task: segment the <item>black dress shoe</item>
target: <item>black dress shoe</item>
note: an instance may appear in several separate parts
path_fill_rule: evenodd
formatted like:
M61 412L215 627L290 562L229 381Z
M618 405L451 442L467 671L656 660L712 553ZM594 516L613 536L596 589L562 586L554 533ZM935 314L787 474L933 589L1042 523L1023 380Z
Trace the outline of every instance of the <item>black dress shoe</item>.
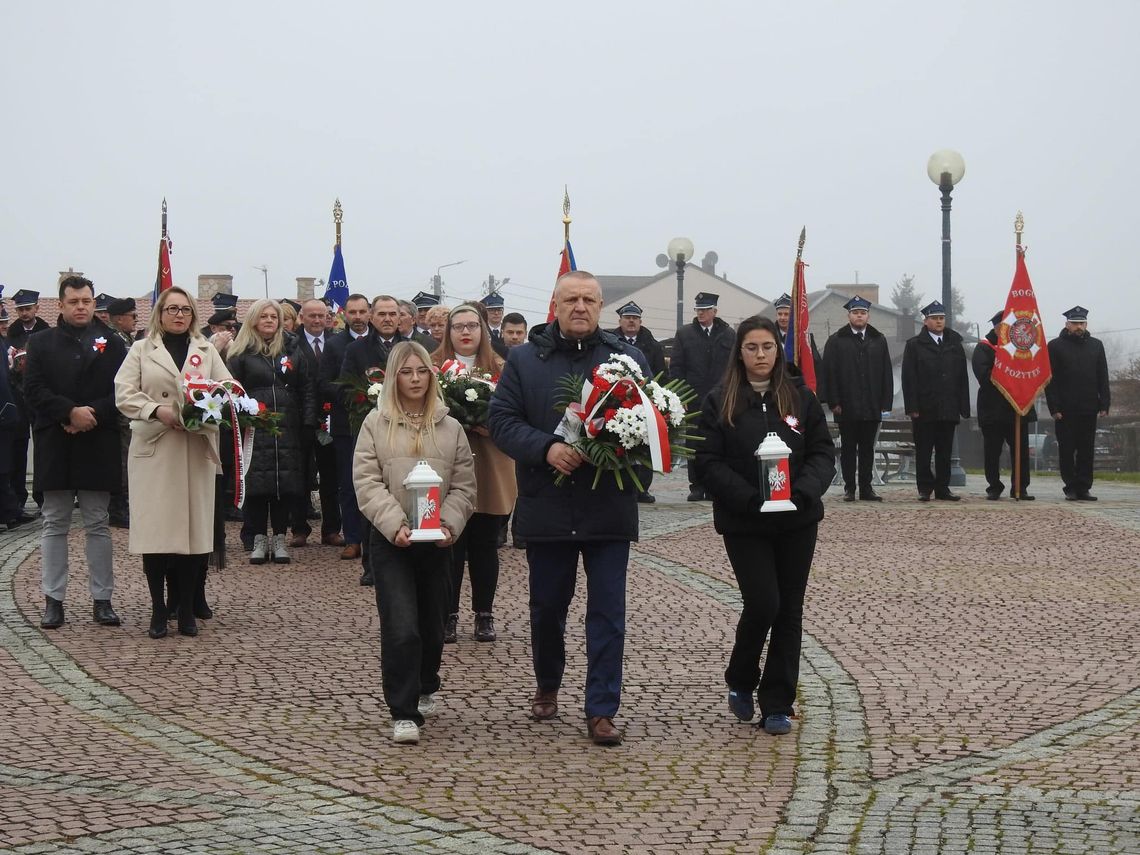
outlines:
M859 495L860 501L871 501L880 502L884 499L873 491L873 490L869 490Z
M844 493L843 501L848 502L854 502L856 497L855 494L855 489L845 490Z
M920 492L918 496L918 501L923 502L928 502L932 499L929 493L922 493Z
M698 487L692 487L687 497L686 501L691 502L695 502L704 501L706 498L704 491Z
M1093 496L1088 492L1084 492L1076 495L1076 500L1081 501L1097 501L1097 497Z
M449 614L445 621L445 631L443 640L445 644L453 644L457 643L457 628L458 614Z
M25 513L21 513L19 516L7 522L8 529L11 529L33 522L38 518L38 515L34 515Z
M650 504L655 503L656 499L653 495L648 492L640 492L637 497L637 503Z
M960 501L961 497L948 491L940 494L935 494L935 499L941 501Z
M1030 494L1026 493L1022 493L1021 495L1012 497L1020 501L1034 501L1036 497Z
M121 620L112 607L110 600L95 600L93 604L93 618L96 623L107 626L117 626L121 625Z
M993 492L995 491L986 490L986 500L993 501L999 500L1001 497L1001 491Z
M190 637L196 637L199 633L199 629L193 615L188 618L180 618L178 622L178 630L179 634Z
M358 583L362 586L374 586L374 580L372 572L370 570L366 570L361 576Z
M60 628L64 622L64 615L63 602L45 595L45 610L40 624L41 628L50 629Z

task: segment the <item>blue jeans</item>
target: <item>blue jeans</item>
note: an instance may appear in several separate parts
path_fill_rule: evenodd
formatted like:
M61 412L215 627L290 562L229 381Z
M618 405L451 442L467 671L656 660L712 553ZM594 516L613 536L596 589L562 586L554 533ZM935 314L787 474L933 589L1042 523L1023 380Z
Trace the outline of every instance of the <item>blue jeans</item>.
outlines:
M363 519L359 510L352 474L353 458L356 438L350 435L333 435L338 475L338 491L343 534L346 544L362 544Z
M369 568L372 572L381 633L381 665L383 692L393 720L411 720L422 726L424 720L418 711L419 695L435 693L440 687L439 671L443 652L444 613L450 590L449 572L452 550L429 543L412 544L408 547L396 547L369 524Z
M625 588L629 551L629 541L606 541L602 542L527 542L527 557L529 566L532 651L536 683L539 690L551 692L560 688L565 666L565 618L575 590L578 559L581 554L587 577L586 632L587 676L585 698L585 715L613 717L620 706L625 630Z

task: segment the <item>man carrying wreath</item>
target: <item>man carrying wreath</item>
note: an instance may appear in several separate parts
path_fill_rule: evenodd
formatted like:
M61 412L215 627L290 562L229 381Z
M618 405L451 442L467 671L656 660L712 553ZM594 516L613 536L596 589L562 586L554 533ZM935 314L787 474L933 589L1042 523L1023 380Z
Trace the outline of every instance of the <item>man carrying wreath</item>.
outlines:
M612 476L595 480L595 469L580 452L554 433L562 418L556 408L559 384L566 375L590 376L594 368L617 353L632 357L647 377L651 373L643 353L597 326L603 302L600 284L592 274L579 270L564 274L557 282L551 304L556 320L533 331L527 343L511 349L490 408L489 426L494 443L516 461L518 496L515 513L515 533L526 542L529 571L532 654L537 687L530 709L535 720L550 720L558 714L558 694L565 666L565 621L575 587L578 559L581 554L587 577L586 642L588 663L585 708L588 734L597 745L617 745L623 738L613 722L620 703L625 627L625 585L630 542L638 539L637 489L629 478L619 487Z

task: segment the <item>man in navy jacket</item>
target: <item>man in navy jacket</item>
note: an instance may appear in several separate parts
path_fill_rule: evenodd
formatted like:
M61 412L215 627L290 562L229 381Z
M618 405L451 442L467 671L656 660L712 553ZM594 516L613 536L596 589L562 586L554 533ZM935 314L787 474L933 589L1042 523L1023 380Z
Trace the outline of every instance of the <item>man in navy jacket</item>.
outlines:
M555 409L560 379L573 373L588 378L594 368L618 352L634 358L648 378L649 366L640 351L598 327L603 294L595 276L580 270L561 276L554 291L555 321L533 331L527 344L512 348L490 407L489 426L495 444L516 461L518 492L514 529L526 543L529 569L532 649L537 688L531 714L538 720L552 719L558 712L557 696L565 666L565 621L574 590L579 554L587 574L586 640L588 665L585 704L588 733L596 745L616 745L622 736L612 722L620 703L625 627L625 584L630 542L638 539L636 488L627 478L620 489L611 475L604 474L594 488L595 468L574 448L554 433L562 417Z

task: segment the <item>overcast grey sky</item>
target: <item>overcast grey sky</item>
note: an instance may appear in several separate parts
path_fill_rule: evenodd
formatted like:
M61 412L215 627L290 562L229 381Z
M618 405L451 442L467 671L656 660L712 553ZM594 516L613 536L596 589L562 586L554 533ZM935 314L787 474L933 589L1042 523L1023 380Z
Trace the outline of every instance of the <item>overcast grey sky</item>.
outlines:
M1125 0L1079 3L752 2L396 3L49 2L0 4L0 159L5 175L0 214L0 278L8 297L20 286L51 290L59 269L80 268L112 295L143 294L153 285L161 198L169 200L175 281L193 286L199 273L231 273L242 297L262 293L261 264L268 264L272 294L292 294L296 275L327 277L331 258L333 198L345 204L344 248L350 288L368 293L419 291L441 263L468 260L443 274L452 297L474 296L489 273L511 277L507 303L537 316L545 307L561 246L561 194L568 183L573 204L572 239L580 267L604 274L652 274L669 237L689 235L700 259L711 248L731 280L770 299L788 288L798 231L807 224L808 288L858 278L889 288L905 272L930 299L940 292L940 194L924 173L927 156L942 147L960 150L968 172L954 193L954 280L965 294L969 319L983 321L1002 305L1014 268L1012 220L1024 210L1029 266L1050 336L1073 303L1089 306L1093 330L1138 327L1135 174L1140 148L1135 96L1140 3Z

